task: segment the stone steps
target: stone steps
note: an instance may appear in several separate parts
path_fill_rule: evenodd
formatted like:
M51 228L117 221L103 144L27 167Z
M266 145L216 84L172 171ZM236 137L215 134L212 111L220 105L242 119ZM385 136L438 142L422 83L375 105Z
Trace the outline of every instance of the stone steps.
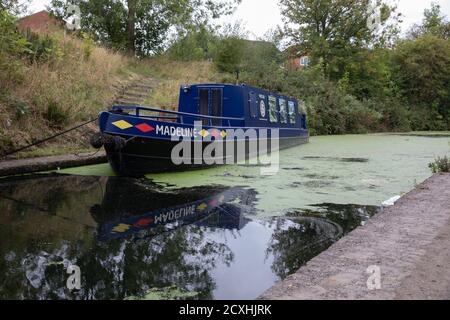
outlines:
M142 105L142 103L137 101L133 101L127 100L117 99L114 104L116 105L131 106L138 106Z
M139 98L146 99L149 97L149 93L151 92L144 92L142 91L140 92L132 90L127 90L123 95L124 97L127 96L134 98Z
M158 84L157 80L147 78L135 79L128 87L122 89L122 94L118 95L115 100L114 105L122 105L126 106L131 105L143 105L145 100L149 98L151 92Z
M124 100L137 101L144 101L150 96L146 95L135 95L127 93L123 95L120 98Z
M135 83L131 86L134 88L143 89L152 90L157 85L145 84L139 83Z

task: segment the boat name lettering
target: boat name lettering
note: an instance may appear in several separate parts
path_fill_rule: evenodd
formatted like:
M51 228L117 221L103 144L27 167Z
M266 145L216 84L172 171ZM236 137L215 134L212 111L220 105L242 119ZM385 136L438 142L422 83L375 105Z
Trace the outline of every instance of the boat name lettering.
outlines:
M190 137L194 137L197 133L197 128L187 128L170 126L162 125L156 125L156 133L162 135L171 136Z
M155 216L155 224L162 223L164 223L181 218L191 215L195 212L196 206L194 205L190 205L190 206L177 209L168 211Z

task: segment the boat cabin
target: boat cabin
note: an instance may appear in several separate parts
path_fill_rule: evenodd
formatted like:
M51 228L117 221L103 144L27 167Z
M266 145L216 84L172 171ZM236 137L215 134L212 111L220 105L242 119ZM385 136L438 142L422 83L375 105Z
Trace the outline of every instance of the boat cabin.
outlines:
M288 128L307 129L306 114L303 105L299 106L298 100L286 96L277 94L261 89L245 85L207 84L182 86L180 90L178 112L203 115L209 117L202 120L204 126L225 127L229 126L236 127L267 127ZM193 124L195 118L185 118L184 124Z

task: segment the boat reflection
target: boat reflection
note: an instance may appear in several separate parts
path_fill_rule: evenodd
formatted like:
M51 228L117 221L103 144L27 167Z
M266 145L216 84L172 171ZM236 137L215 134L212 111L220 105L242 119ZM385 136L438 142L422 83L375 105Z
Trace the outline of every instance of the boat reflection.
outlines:
M128 178L122 178L110 177L106 184L106 190L101 204L97 204L91 207L90 211L94 219L98 224L98 238L102 241L110 241L116 239L125 238L133 235L144 236L150 236L186 225L193 224L199 226L241 230L249 220L244 215L239 205L239 200L247 199L252 196L253 190L236 187L230 188L217 187L213 188L194 188L178 190L171 192L163 191L147 181Z

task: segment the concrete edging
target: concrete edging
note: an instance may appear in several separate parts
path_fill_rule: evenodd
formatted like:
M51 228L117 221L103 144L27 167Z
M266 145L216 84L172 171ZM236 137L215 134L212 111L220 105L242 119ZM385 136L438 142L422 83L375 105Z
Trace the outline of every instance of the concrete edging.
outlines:
M323 300L352 299L364 300L375 299L450 299L450 217L450 174L436 174L419 185L413 190L401 198L394 206L386 208L363 226L358 227L284 280L277 283L260 296L259 299ZM368 283L370 275L367 269L372 265L380 268L380 289L369 290Z
M106 153L101 151L94 155L85 153L77 155L73 154L67 155L53 156L33 158L0 161L0 177L32 173L43 171L46 171L79 166L103 163L107 162Z

